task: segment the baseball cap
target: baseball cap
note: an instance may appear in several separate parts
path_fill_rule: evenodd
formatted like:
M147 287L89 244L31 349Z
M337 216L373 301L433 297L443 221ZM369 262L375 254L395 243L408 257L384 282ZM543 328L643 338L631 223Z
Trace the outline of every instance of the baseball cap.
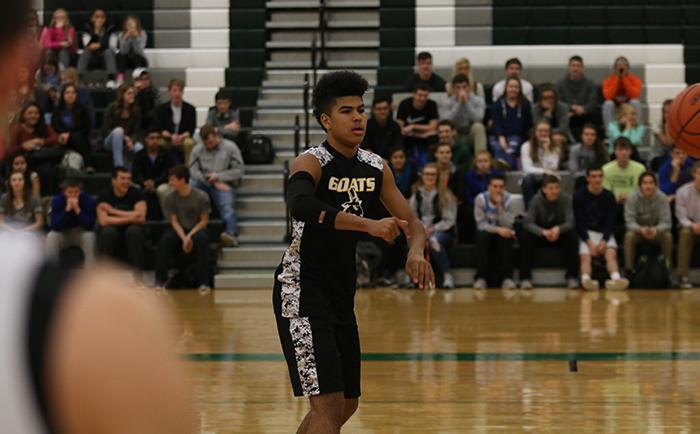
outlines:
M147 68L140 67L133 70L132 77L134 79L139 79L145 72L147 75L148 71Z

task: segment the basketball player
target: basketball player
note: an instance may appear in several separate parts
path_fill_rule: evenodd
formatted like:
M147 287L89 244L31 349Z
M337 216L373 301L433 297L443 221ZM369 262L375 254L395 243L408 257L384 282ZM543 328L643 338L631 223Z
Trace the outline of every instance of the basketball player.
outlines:
M35 235L24 233L0 233L0 385L0 434L46 433L83 434L152 433L156 434L191 433L195 431L194 416L190 406L191 393L173 349L174 341L167 326L169 319L149 295L128 290L129 283L121 281L118 273L106 268L72 274L45 260L43 242ZM26 0L3 2L0 17L0 113L7 113L8 94L16 87L16 70L33 62L38 54L27 49L25 32L29 6Z
M355 280L355 246L361 232L392 242L404 230L411 241L405 270L415 283L423 289L434 284L433 272L423 253L426 237L423 227L396 186L392 172L380 156L358 148L364 137L366 123L365 108L362 97L368 86L367 81L355 72L341 71L323 75L312 93L315 116L327 134L327 140L296 158L292 163L287 189L287 198L293 221L292 240L275 275L273 300L279 335L288 367L295 396L309 396L311 409L296 433L335 434L357 409L360 392L360 346L354 310ZM393 217L377 220L371 219L381 202Z

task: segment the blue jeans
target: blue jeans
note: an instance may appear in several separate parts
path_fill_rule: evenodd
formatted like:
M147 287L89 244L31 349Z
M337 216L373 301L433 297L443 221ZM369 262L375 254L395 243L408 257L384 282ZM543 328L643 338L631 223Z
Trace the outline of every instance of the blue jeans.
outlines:
M538 191L541 187L543 178L543 175L535 174L527 174L523 179L521 185L521 190L523 195L525 210L529 209L529 204Z
M450 265L448 253L448 250L452 243L453 239L453 234L449 231L437 231L432 236L439 242L439 251L433 244L431 239L429 243L429 250L431 257L435 260L443 274L450 272Z
M237 219L234 206L235 202L235 190L232 186L230 191L224 192L217 190L213 185L197 180L192 180L192 186L201 190L207 193L215 204L221 216L225 223L225 232L231 235L237 235Z
M495 136L489 136L489 145L495 160L502 160L506 162L510 165L511 170L517 170L517 164L520 151L520 147L523 142L523 138L517 135L510 136L506 136L506 140L508 145L505 152L500 145L499 137Z
M127 153L126 149L125 140L126 135L125 130L121 127L115 127L105 139L105 147L112 151L113 160L113 164L115 167L120 166L124 166L130 169L125 163L125 153ZM128 153L129 166L130 166L132 157L137 152L143 149L143 145L139 142L135 142L133 150Z

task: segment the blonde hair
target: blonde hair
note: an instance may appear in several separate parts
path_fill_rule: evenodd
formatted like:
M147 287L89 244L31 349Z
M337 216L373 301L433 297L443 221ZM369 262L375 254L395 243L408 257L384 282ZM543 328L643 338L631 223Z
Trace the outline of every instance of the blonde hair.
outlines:
M616 118L617 122L621 122L622 118L632 113L636 113L636 109L631 104L625 103L621 103L617 111Z
M473 94L477 92L477 84L475 80L469 59L463 57L457 60L454 64L452 70L452 78L453 78L460 73L458 71L460 66L465 65L469 66L469 74L466 75L469 81L469 86ZM451 82L448 86L448 94L452 95L453 91Z
M66 15L66 29L73 27L69 16L67 10L62 8L57 8L53 13L50 25L51 28L55 27L57 13L58 14L62 12Z
M441 209L443 209L447 206L449 202L456 201L456 199L451 191L448 189L446 180L442 179L443 175L437 164L438 163L429 163L424 166L423 171L429 168L433 169L437 172L436 183L437 181L436 187L438 190L439 204ZM422 179L421 182L422 185Z
M491 153L487 150L486 149L482 149L476 153L473 160L472 161L472 165L473 169L477 169L477 160L480 155L487 155L489 158L489 165L492 169L493 167L493 157Z

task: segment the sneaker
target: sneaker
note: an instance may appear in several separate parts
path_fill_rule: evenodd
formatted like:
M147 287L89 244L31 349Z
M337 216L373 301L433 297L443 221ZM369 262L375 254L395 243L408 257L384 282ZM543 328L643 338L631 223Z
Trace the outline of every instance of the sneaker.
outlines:
M503 280L502 285L502 289L513 289L517 288L517 286L513 280L509 278L507 278Z
M520 281L520 288L523 289L528 290L533 289L533 285L531 281L532 280L527 279Z
M482 278L478 278L474 283L473 285L473 289L482 290L483 290L487 288L487 284L486 280Z
M237 237L234 235L225 232L221 232L220 239L222 243L223 243L225 247L238 247L239 243Z
M449 289L453 289L454 287L454 281L453 276L449 273L445 273L443 279L443 288Z
M581 281L581 286L586 290L591 291L595 291L599 289L599 284L597 280L591 279L586 279Z
M511 167L509 163L506 161L502 159L497 159L494 163L494 168L499 170L508 171L509 171Z
M415 285L408 274L404 274L404 276L401 282L400 287L401 288L407 289L411 288L415 288Z
M117 89L118 86L116 81L114 80L108 80L105 85L106 88L111 89Z
M198 289L200 295L204 296L205 295L209 295L211 292L211 287L210 287L207 285L200 285Z
M679 285L680 289L692 289L693 287L688 277L682 277Z
M610 279L605 281L605 286L607 290L624 290L628 288L629 284L629 280L625 278L622 278L614 280Z
M578 289L579 287L579 280L576 278L571 277L573 278L567 278L567 288L570 289Z

